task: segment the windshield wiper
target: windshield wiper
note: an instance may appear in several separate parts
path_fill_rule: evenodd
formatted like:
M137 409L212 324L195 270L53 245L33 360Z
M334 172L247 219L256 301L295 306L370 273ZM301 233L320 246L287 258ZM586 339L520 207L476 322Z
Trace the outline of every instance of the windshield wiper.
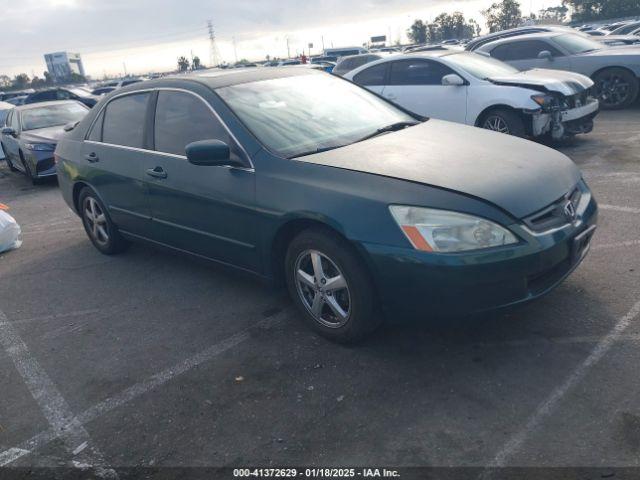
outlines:
M380 135L385 133L398 131L408 127L416 125L421 122L412 122L405 121L401 122L398 122L378 129L374 132L359 139L357 142L361 142Z
M331 150L343 147L344 145L335 145L333 146L322 147L318 147L315 149L311 150L302 152L287 158L291 159L306 156Z

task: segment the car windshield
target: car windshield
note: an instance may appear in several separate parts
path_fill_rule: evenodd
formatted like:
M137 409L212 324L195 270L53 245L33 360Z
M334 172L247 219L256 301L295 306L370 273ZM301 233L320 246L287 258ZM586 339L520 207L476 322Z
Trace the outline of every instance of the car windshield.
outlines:
M589 38L574 34L564 34L553 37L554 42L561 46L572 54L579 54L602 49L603 45L600 43Z
M499 60L470 52L459 53L448 55L445 58L452 64L459 67L475 77L482 79L490 78L494 76L515 74L519 70Z
M77 103L65 103L67 104L51 105L36 108L32 108L22 111L22 128L24 131L64 125L68 123L79 121L85 116L88 110L86 107Z
M335 148L356 142L384 127L402 122L417 123L414 118L364 89L338 78L323 74L312 74L246 83L218 89L216 91L260 141L271 150L289 159L303 154Z

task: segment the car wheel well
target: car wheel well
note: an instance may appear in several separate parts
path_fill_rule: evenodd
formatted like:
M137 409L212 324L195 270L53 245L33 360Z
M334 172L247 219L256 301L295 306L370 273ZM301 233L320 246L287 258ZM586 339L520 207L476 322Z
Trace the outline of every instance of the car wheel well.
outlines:
M275 283L281 286L285 284L285 276L284 267L285 259L288 247L293 239L300 233L305 230L314 228L324 230L336 235L352 244L340 231L325 223L317 220L309 219L296 219L288 222L280 227L276 234L272 243L271 252L271 274ZM365 264L365 269L369 270L369 265L363 257L360 251L354 247L353 252Z
M78 214L80 211L78 203L79 199L80 193L83 189L83 188L88 186L86 183L82 182L78 182L74 185L72 193L73 204L75 209Z
M489 113L495 110L509 110L521 114L521 111L515 108L505 104L495 104L497 105L492 105L484 109L478 116L476 120L475 126L480 127Z
M594 81L595 77L604 71L612 69L617 69L624 70L631 74L632 75L637 79L638 78L634 72L628 68L623 66L608 66L600 69L596 71L592 74L590 78Z

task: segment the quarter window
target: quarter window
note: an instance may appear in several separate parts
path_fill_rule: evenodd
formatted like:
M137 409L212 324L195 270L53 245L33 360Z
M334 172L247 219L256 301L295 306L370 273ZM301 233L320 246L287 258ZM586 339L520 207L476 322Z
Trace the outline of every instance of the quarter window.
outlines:
M144 127L146 116L146 109L149 97L149 93L142 93L129 95L113 100L107 105L103 123L103 130L102 135L104 143L140 148L142 148L144 143L143 138Z
M234 146L229 134L203 101L194 95L182 92L160 91L158 97L155 118L154 137L155 147L157 151L179 155L185 155L185 147L190 143L201 140L221 140L229 145L233 154Z
M403 60L392 62L389 85L442 85L442 78L446 75L454 73L451 69L437 62L426 60Z
M387 68L387 63L383 63L368 68L362 71L354 76L354 83L363 86L381 86L385 84L385 80Z
M91 141L102 142L102 132L104 117L104 109L94 123L91 131L87 139Z

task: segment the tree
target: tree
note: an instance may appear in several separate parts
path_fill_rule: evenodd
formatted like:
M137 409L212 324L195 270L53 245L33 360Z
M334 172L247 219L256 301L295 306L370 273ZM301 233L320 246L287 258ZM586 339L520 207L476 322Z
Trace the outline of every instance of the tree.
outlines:
M53 80L51 74L47 71L45 71L43 72L45 84L47 85L51 85L53 84Z
M572 21L587 21L599 19L606 19L640 15L640 0L562 0L563 6L570 6L572 10Z
M189 69L190 63L188 59L184 56L182 56L177 59L179 72L180 71L185 71Z
M201 68L201 62L198 56L194 56L192 60L192 68L193 70L197 70Z
M12 84L10 77L6 75L0 75L0 87L3 88L10 87Z
M519 3L515 0L501 0L503 1L494 3L487 9L481 12L486 19L486 22L490 32L494 32L514 28L520 25L522 21L522 15Z
M26 73L21 73L14 78L13 83L14 87L18 89L22 89L26 88L29 83L30 80Z
M479 33L480 27L475 21L471 20L467 21L461 12L455 12L452 14L442 13L436 17L433 24L435 28L429 30L429 42L436 42L449 39L458 39L471 38Z
M417 44L423 44L427 42L427 25L421 20L415 20L414 22L407 31L407 35L410 41Z
M568 7L564 5L553 7L549 7L545 9L540 10L538 18L543 23L555 23L559 24L565 22L567 17Z

